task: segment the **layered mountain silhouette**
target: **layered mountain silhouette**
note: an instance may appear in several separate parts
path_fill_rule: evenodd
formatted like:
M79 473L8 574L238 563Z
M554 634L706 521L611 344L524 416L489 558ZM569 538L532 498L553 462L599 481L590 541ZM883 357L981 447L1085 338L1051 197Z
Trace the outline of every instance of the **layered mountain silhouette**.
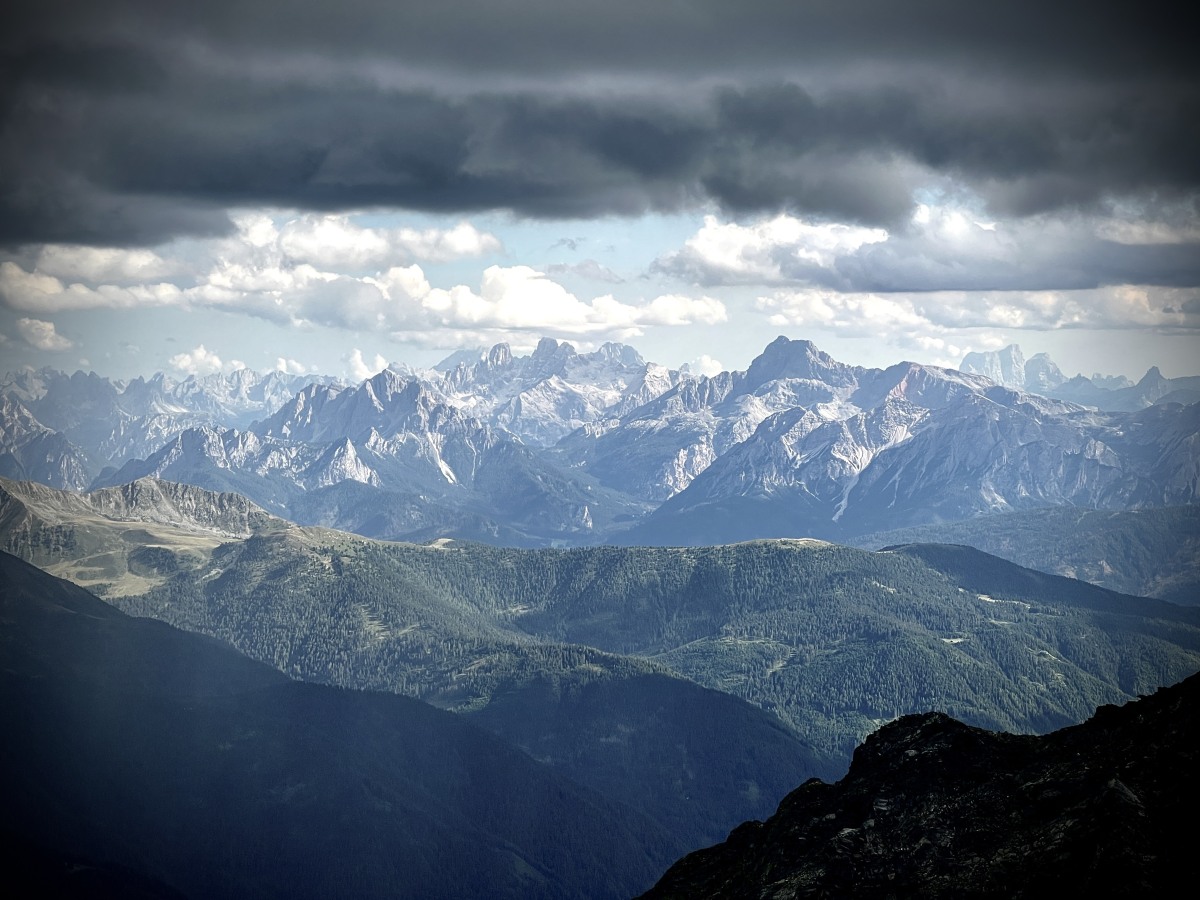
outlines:
M1029 568L1086 581L1126 594L1155 597L1183 605L1200 605L1200 505L1118 511L1061 507L982 517L964 521L924 525L865 535L850 542L868 549L911 543L957 543L971 546Z
M799 776L836 774L841 764L800 739L770 714L743 700L685 679L649 658L605 651L512 627L513 613L525 603L519 588L501 573L540 580L537 558L509 557L485 547L417 547L381 544L322 529L303 529L272 517L239 497L148 479L82 496L26 483L0 482L0 546L99 591L124 609L228 640L248 654L305 680L408 694L460 712L576 781L647 814L684 848L713 840L746 815L764 815Z
M1091 379L1080 374L1068 379L1044 352L1026 360L1019 345L1012 344L1000 350L968 353L960 365L962 371L984 375L998 384L1111 411L1136 411L1165 401L1188 404L1200 401L1200 377L1165 378L1156 366L1150 368L1136 384L1121 376L1092 375Z
M779 337L744 370L702 377L645 362L631 347L610 343L589 354L548 338L524 358L502 343L485 352L455 354L440 368L421 371L395 365L359 384L242 372L176 383L160 376L119 386L93 375L41 372L10 375L0 386L0 476L74 489L111 486L151 476L242 494L273 513L304 524L324 525L383 539L425 540L452 537L505 545L700 544L772 537L854 538L871 532L1048 508L1143 509L1196 504L1200 412L1186 380L1142 379L1140 399L1102 405L1075 391L1048 358L1025 361L1017 347L963 361L972 373L906 362L882 370L846 365L806 341ZM1118 396L1116 392L1089 380L1093 391Z
M218 535L193 525L174 531L156 522L158 503L83 516L68 509L91 498L10 482L0 502L1 545L105 593L119 608L218 637L296 677L416 696L473 718L573 777L698 839L773 804L799 775L834 773L866 733L896 716L936 706L977 726L1039 732L1080 721L1099 704L1120 702L1200 669L1200 609L1126 595L1023 568L960 545L909 545L872 553L818 541L773 540L703 548L617 547L527 550L445 541L422 546L369 541L346 533L293 526L260 513L249 536ZM205 491L138 482L140 496L191 494L172 509L204 508ZM211 504L237 508L231 499L215 494ZM664 766L687 777L658 780Z

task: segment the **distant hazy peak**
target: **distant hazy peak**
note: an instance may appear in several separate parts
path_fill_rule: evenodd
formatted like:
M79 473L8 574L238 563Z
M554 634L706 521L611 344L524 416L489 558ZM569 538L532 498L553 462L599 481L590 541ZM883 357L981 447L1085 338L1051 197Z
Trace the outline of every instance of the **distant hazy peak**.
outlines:
M433 366L433 370L445 374L451 372L461 365L472 366L484 359L486 351L481 347L458 350L452 353Z
M1026 361L1018 344L1011 344L1000 350L996 351L969 352L964 358L959 367L961 371L971 374L982 375L999 384L1013 388L1024 389L1026 385Z
M637 367L646 365L644 358L632 346L614 342L606 342L592 355L602 360L619 363L626 366Z
M1024 385L1025 390L1038 393L1055 388L1062 384L1067 380L1065 376L1047 353L1043 352L1035 355L1025 362Z
M1138 387L1144 387L1157 384L1166 380L1157 366L1152 366L1137 384Z
M564 342L562 345L555 339L547 337L540 338L532 355L533 358L541 358L554 355L562 347L570 353L574 353L574 349L571 345Z
M808 340L791 340L781 335L773 341L751 363L745 374L745 383L751 390L771 381L788 378L822 381L830 385L846 385L855 381L854 368L837 361Z

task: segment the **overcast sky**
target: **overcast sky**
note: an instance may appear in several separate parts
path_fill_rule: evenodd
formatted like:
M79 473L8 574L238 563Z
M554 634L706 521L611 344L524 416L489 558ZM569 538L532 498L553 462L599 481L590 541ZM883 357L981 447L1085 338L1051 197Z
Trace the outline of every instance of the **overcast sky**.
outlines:
M609 339L630 343L651 360L701 369L741 368L777 334L810 339L845 362L881 366L905 359L956 366L965 352L1019 342L1027 355L1047 350L1067 373L1139 375L1156 363L1168 377L1200 373L1200 57L1177 4L930 0L739 2L724 0L441 0L437 3L297 0L18 0L7 7L0 45L0 369L46 365L122 377L162 370L178 375L244 366L364 376L392 361L428 366L457 348L507 341L520 353L545 334L589 349Z

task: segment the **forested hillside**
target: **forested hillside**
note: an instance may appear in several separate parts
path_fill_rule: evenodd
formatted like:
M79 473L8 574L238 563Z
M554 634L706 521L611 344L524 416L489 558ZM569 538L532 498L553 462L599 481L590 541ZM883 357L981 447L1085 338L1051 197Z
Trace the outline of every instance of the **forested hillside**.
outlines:
M846 759L853 746L878 724L910 711L936 707L980 726L1040 732L1083 719L1099 704L1119 701L1200 670L1200 612L1030 571L968 549L943 546L935 559L910 550L874 553L812 541L769 541L710 548L601 548L554 551L521 551L454 543L423 547L288 532L223 546L200 578L180 576L140 597L118 601L123 608L226 638L249 653L297 676L399 691L465 712L479 712L496 698L549 678L558 692L601 676L669 670L767 709L818 750Z
M216 642L155 622L125 616L73 585L59 581L7 554L0 554L0 613L6 622L0 647L0 706L8 723L19 723L0 745L0 832L20 834L40 855L99 861L136 897L150 879L195 900L237 897L294 898L559 898L626 897L647 886L673 855L687 848L648 818L571 782L478 727L408 698L294 682ZM81 896L99 896L85 880L75 880Z
M1121 702L1200 670L1200 609L1114 593L1079 581L1038 573L961 546L921 544L875 553L816 541L764 541L704 548L507 549L443 540L427 546L389 543L262 518L247 538L142 521L158 510L80 515L29 491L7 494L6 545L37 550L40 563L83 577L120 609L220 638L297 679L406 694L472 718L570 777L642 812L690 844L712 843L737 821L765 816L786 790L808 777L837 777L857 742L880 725L902 714L936 708L981 727L1036 733L1080 721L1103 703Z
M901 543L933 542L966 544L1030 568L1087 581L1123 593L1155 597L1184 605L1200 605L1200 506L1118 511L1064 508L1009 513L872 534L851 540L852 545L873 549Z

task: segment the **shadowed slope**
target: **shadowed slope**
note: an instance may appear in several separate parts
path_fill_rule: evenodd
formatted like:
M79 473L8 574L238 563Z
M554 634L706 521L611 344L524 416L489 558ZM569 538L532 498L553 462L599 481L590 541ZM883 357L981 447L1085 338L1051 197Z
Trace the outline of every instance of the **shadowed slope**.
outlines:
M622 897L644 888L675 847L649 821L571 783L462 719L407 698L293 682L217 642L152 621L127 617L90 595L4 554L0 558L0 707L13 729L0 747L4 807L0 825L58 853L87 858L144 874L192 897Z
M1200 675L1124 707L1102 706L1089 722L1042 737L999 734L972 728L939 713L907 716L877 731L857 750L849 774L833 786L813 780L794 791L767 822L744 823L721 845L689 855L672 867L646 898L945 897L1005 897L1065 895L1132 896L1171 895L1200 875L1188 822L1200 798Z

